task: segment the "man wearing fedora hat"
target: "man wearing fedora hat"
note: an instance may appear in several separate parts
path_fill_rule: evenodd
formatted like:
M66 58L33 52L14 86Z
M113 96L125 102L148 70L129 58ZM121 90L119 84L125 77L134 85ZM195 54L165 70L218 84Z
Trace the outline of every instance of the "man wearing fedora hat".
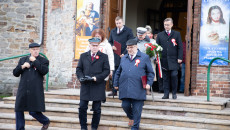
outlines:
M47 130L49 125L50 121L46 116L41 113L45 111L44 91L43 84L43 76L47 74L49 70L48 68L49 62L48 60L40 56L39 54L40 48L39 50L40 45L36 43L33 43L29 44L29 49L30 55L25 57L22 57L19 61L18 65L17 66L13 71L13 75L17 77L21 76L21 77L15 103L16 123L16 130L25 130L25 126L24 111L29 111L29 114L42 124L44 126L40 129L43 130Z
M89 101L93 101L92 105L93 115L92 121L91 124L91 130L95 130L98 129L99 121L100 123L101 109L101 101L105 102L106 98L105 93L105 87L106 83L104 79L110 74L110 68L109 64L108 57L107 55L99 51L99 47L100 39L95 37L88 40L90 44L90 46L89 44L90 49L89 51L81 54L76 71L77 76L81 84L80 93L79 115L79 119L81 127L82 130L87 130L87 115L88 103Z

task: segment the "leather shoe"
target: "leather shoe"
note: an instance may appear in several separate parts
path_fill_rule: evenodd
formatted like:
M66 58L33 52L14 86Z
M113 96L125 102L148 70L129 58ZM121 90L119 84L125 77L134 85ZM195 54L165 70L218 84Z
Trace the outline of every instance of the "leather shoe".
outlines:
M44 126L40 129L43 130L47 130L49 126L50 122L50 120L46 125L42 125Z
M131 127L133 126L134 122L134 120L129 120L128 126Z
M112 92L107 95L109 96L117 96L117 91L116 93Z
M177 95L173 95L172 97L173 99L177 99Z
M169 99L169 96L163 96L162 99Z

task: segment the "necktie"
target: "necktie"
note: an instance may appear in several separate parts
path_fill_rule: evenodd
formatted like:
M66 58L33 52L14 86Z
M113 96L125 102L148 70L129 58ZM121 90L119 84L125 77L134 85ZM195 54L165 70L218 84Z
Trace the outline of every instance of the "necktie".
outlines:
M118 28L118 35L120 32L120 28Z
M168 37L170 35L169 31L167 31Z
M133 59L133 55L131 55L131 61Z
M91 58L93 62L95 54L92 54Z

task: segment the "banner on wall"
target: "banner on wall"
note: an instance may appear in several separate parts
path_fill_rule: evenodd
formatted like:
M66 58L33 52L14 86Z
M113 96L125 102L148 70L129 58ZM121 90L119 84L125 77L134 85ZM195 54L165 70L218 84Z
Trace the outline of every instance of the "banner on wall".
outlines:
M202 65L208 65L213 58L218 57L228 59L229 36L229 16L230 4L230 0L202 0L201 8L201 12L200 33L200 37L199 58L199 64ZM214 65L228 65L228 63L224 61L220 60L216 60L213 64Z
M80 54L84 52L88 45L88 39L91 38L91 34L93 30L99 28L99 23L100 15L99 17L100 11L100 0L77 0L77 7L76 24L76 28L75 32L76 36L75 47L75 59L79 59L80 58Z

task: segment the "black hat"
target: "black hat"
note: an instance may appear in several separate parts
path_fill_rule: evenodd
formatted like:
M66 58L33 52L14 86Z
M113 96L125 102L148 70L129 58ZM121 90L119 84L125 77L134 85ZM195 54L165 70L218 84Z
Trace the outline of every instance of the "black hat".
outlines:
M29 48L39 47L41 46L37 43L31 43L30 45L29 43Z
M98 39L100 38L94 37L88 40L90 43L93 42L100 42L102 40Z
M131 39L127 41L126 44L127 46L136 45L137 45L137 40L135 39Z

